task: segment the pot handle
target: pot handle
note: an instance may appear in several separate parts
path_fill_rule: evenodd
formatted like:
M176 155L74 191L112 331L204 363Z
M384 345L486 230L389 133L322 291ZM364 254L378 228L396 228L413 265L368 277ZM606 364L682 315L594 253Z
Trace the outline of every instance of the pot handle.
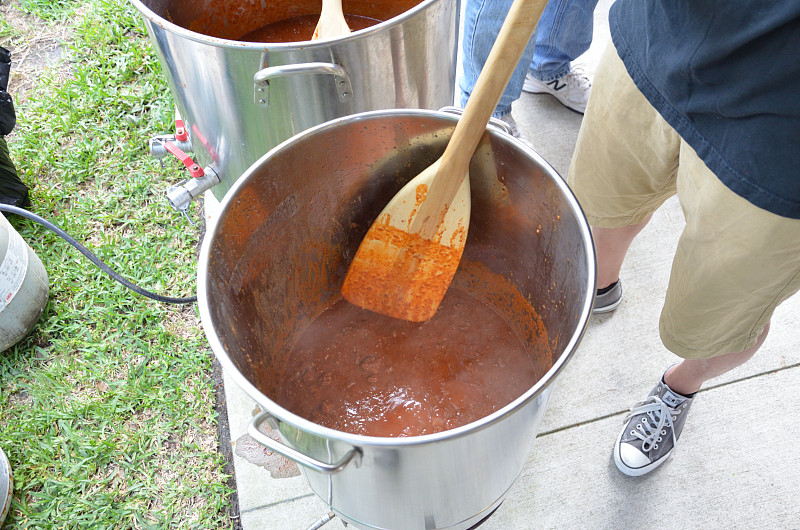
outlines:
M268 411L262 411L253 418L248 427L248 434L262 445L273 451L282 455L298 464L318 472L326 474L332 474L338 472L342 469L357 455L362 452L356 447L353 447L340 461L332 464L321 462L310 457L286 445L267 436L260 431L259 427L271 416Z
M320 74L333 75L335 87L342 102L352 97L352 85L347 71L341 66L334 63L314 62L267 67L257 72L254 76L254 99L257 104L269 105L269 81L274 78L298 75Z

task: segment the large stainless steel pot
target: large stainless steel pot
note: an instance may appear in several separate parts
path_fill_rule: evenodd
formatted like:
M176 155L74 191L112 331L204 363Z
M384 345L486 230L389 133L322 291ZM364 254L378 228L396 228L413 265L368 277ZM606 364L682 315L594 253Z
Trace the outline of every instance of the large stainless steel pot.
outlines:
M326 428L292 414L273 401L286 349L309 322L341 297L339 290L349 263L366 230L391 196L409 179L440 156L457 117L424 110L395 110L368 113L342 118L301 133L266 154L245 173L222 202L220 215L210 223L200 256L198 293L202 322L211 345L221 364L264 411L250 425L250 432L264 444L298 462L313 490L342 518L360 528L421 529L468 528L496 508L523 468L550 395L553 380L576 349L590 314L595 282L595 262L589 229L574 196L553 169L529 147L500 131L486 133L470 166L473 203L468 240L454 284L494 307L529 344L545 340L552 354L536 360L541 378L523 395L499 411L463 427L431 435L403 438L362 437ZM503 277L516 296L507 296L481 281L481 277ZM266 419L282 436L281 444L257 433L257 426ZM529 312L537 312L546 331L522 323Z
M392 17L377 25L340 38L322 41L281 43L251 43L234 40L259 27L291 16L319 13L321 0L272 0L255 2L251 0L130 0L141 13L177 105L191 134L195 156L201 167L210 165L222 180L212 190L216 198L221 199L240 175L269 149L305 129L339 117L371 110L398 108L436 109L453 104L454 98L460 0L349 0L344 3L346 13L382 19Z

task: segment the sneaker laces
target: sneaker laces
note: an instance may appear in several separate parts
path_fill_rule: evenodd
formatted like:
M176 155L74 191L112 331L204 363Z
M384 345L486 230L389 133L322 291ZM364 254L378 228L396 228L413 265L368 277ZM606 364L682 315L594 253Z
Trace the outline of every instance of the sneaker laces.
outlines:
M570 71L561 78L570 85L576 84L582 86L591 86L590 80L588 76L585 72L582 67L578 66L573 66Z
M642 448L643 452L649 451L660 441L659 437L667 434L665 426L669 429L675 449L677 440L673 422L673 417L681 413L681 410L671 408L657 396L651 396L634 405L624 421L626 423L635 416L643 414L644 415L631 433L634 436L643 441Z

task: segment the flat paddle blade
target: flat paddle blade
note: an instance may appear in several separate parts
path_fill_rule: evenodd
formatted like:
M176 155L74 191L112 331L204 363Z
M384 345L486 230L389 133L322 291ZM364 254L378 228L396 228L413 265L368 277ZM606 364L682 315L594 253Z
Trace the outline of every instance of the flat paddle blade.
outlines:
M463 179L452 200L445 203L427 197L437 166L437 162L405 185L383 210L364 237L350 266L341 290L344 298L354 305L392 317L415 322L426 321L434 315L456 271L466 242L470 213L470 189L468 176Z

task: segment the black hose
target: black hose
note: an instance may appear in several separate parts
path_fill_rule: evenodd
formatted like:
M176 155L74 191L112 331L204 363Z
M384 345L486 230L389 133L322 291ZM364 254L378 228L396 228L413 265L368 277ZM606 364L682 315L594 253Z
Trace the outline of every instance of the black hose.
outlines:
M51 222L37 215L22 208L5 204L0 204L0 211L11 213L27 218L45 227L58 235L79 251L106 274L129 289L139 294L160 302L175 304L187 304L197 302L197 296L185 297L174 297L164 296L144 289L130 282L114 271L92 252L63 230Z

